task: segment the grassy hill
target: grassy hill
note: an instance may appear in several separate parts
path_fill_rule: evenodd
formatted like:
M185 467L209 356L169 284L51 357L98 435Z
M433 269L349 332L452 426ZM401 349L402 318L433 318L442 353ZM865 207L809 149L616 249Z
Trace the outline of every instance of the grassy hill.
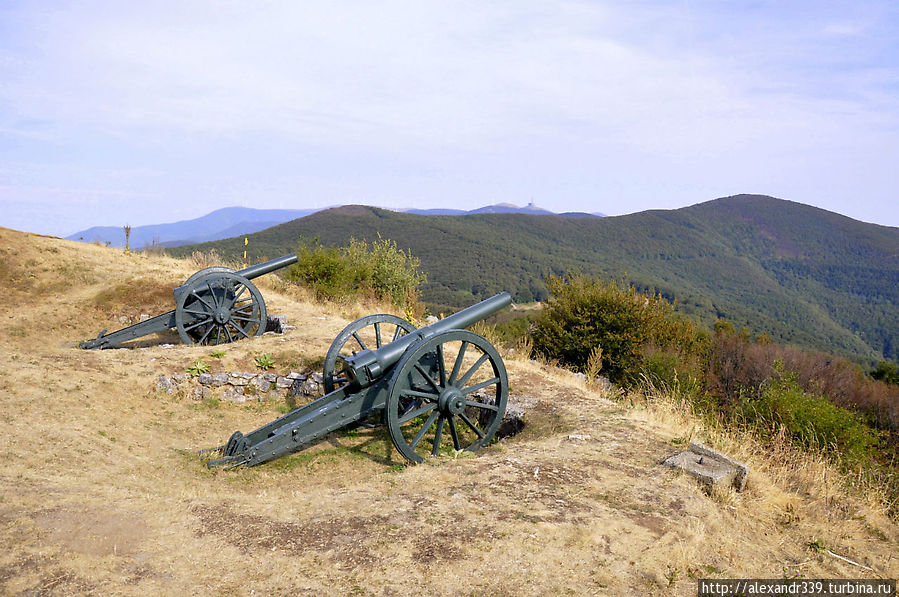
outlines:
M679 311L707 325L722 317L755 333L767 332L776 341L801 345L838 353L863 362L899 356L899 229L863 223L813 207L769 197L738 195L676 210L655 210L620 217L571 218L549 215L491 214L456 216L428 216L397 213L369 207L349 206L325 211L251 235L249 249L251 260L294 252L300 240L320 239L323 244L346 244L350 238L372 240L381 234L419 257L430 281L423 289L423 299L436 305L463 306L502 290L509 290L519 303L545 298L544 277L575 272L605 277L625 278L642 290L652 289L677 302ZM243 238L177 248L174 255L212 249L231 259L243 253Z
M342 430L300 453L252 469L207 471L196 450L220 444L235 430L250 431L280 415L287 405L282 397L236 404L214 394L199 399L183 386L172 394L158 389L157 378L181 373L201 359L213 372L255 371L254 356L272 354L278 375L321 360L331 340L348 321L372 310L315 304L270 275L258 280L271 312L286 314L296 330L227 345L214 357L210 347L173 345L171 334L148 338L133 349L79 350L76 342L122 325L120 318L172 309L171 290L204 264L0 229L0 279L11 305L8 322L0 331L0 408L4 414L0 483L0 595L498 595L696 595L697 578L897 578L899 525L885 517L882 505L845 489L841 475L823 461L791 452L783 446L710 430L660 396L655 401L591 389L567 372L507 354L512 403L529 404L522 433L468 457L447 458L407 467L382 428ZM752 467L745 491L706 492L694 479L658 465L694 439L711 443Z

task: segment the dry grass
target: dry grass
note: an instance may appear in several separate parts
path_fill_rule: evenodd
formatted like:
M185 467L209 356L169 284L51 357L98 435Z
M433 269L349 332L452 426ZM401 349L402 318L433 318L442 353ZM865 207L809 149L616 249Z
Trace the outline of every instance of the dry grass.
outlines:
M165 594L432 595L696 594L695 577L777 577L798 572L807 577L898 577L897 527L883 516L875 501L851 496L834 471L813 460L798 461L781 446L758 446L717 430L702 429L689 413L668 401L612 401L561 370L512 356L506 361L514 400L536 399L524 432L469 458L450 458L406 468L382 429L337 433L308 450L253 469L214 473L203 468L195 450L221 443L233 430L249 431L277 416L279 404L208 404L155 392L155 380L203 358L221 370L252 369L254 355L272 353L279 364L322 358L333 336L351 319L366 313L318 305L270 275L258 279L271 313L285 313L297 331L228 345L222 358L211 359L207 347L161 347L164 338L148 339L144 348L84 352L73 347L103 328L118 329L121 313L166 310L165 295L197 269L194 264L0 229L0 276L11 300L7 325L0 333L0 397L6 425L0 446L4 466L0 469L0 592L48 594ZM708 495L690 478L661 469L657 462L679 450L688 436L709 440L753 467L747 492ZM858 568L808 546L814 541L865 566Z

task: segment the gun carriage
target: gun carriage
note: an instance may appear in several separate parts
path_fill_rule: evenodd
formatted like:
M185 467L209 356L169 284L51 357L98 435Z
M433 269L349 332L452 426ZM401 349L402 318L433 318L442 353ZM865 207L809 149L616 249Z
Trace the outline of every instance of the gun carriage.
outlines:
M511 304L511 296L504 292L420 329L399 318L388 315L370 315L351 323L334 340L326 358L324 375L327 394L245 435L237 430L224 445L203 452L211 457L208 466L254 466L298 450L333 431L362 421L374 413L381 412L394 445L403 456L414 463L453 450L474 451L491 442L503 418L509 391L507 373L499 352L482 336L464 329ZM374 340L363 340L362 330L374 333Z
M275 259L237 271L230 268L218 266L206 268L195 273L183 284L173 290L176 307L171 311L108 334L104 328L96 338L80 343L81 348L90 349L109 348L140 337L175 328L184 344L224 344L243 338L262 335L266 330L267 314L264 300L258 289L250 280L290 265L298 260L297 254L293 254Z

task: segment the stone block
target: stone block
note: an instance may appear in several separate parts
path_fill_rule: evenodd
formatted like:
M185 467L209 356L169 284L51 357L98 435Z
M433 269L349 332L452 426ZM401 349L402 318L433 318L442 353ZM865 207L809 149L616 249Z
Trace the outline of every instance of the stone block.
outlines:
M742 491L745 486L749 470L747 466L731 458L700 443L691 443L688 451L682 452L667 459L663 463L666 467L682 469L709 487L733 485L737 491Z

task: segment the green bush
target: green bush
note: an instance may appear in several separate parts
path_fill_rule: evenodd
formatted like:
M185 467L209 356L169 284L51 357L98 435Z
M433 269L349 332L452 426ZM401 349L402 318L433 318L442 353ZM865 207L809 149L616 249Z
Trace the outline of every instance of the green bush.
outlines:
M859 415L832 404L827 398L808 393L802 390L794 374L783 373L782 366L777 374L771 378L758 397L741 397L737 404L737 410L734 414L750 425L759 429L764 433L770 433L782 426L793 442L808 449L832 451L841 457L846 464L853 465L870 463L879 440L875 431L866 425Z
M545 357L558 360L562 364L584 372L591 352L598 345L602 351L602 369L613 382L631 385L640 379L648 348L653 352L666 351L673 355L688 355L695 349L700 337L693 325L674 316L672 305L659 296L639 294L632 288L609 281L603 281L582 276L564 278L552 277L547 284L552 295L535 323L532 336L535 351Z
M401 308L418 302L419 287L426 282L426 275L420 271L420 261L409 252L399 249L394 241L380 238L372 243L353 239L347 247L324 247L316 241L301 244L297 252L298 260L287 272L287 278L300 283L312 290L318 298L330 300L353 300L365 297L387 302Z
M881 361L871 373L871 376L876 380L878 380L888 384L899 385L899 366L897 363L889 361Z

